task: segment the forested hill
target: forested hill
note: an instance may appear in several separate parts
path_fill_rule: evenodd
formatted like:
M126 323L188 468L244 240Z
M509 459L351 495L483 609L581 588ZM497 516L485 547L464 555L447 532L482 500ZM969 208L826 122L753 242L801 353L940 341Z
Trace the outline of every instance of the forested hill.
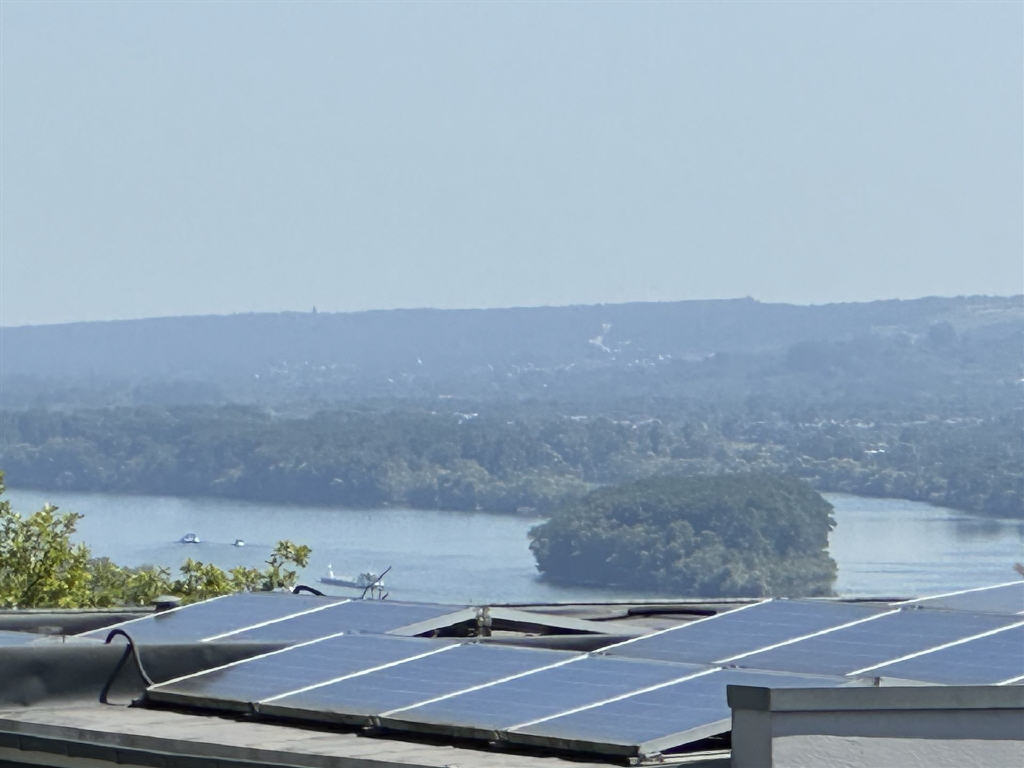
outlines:
M368 398L434 398L441 396L493 399L553 398L571 402L643 396L666 397L746 396L764 389L748 379L776 376L783 392L792 389L793 379L829 374L844 380L865 379L864 392L837 393L852 397L905 397L928 381L986 399L1019 377L1019 350L1024 331L1024 310L1019 297L962 297L815 306L764 304L750 299L479 310L394 310L344 314L292 313L170 318L1 328L3 406L220 403L336 402ZM895 372L892 361L904 359L918 357L912 369Z
M924 500L998 516L1024 516L1021 349L1024 336L1022 298L971 297L805 307L763 304L750 300L470 311L409 310L347 314L286 314L180 318L1 329L0 334L0 465L14 484L47 488L214 495L356 506L403 505L462 509L549 510L596 487L655 475L763 472L803 477L816 488Z

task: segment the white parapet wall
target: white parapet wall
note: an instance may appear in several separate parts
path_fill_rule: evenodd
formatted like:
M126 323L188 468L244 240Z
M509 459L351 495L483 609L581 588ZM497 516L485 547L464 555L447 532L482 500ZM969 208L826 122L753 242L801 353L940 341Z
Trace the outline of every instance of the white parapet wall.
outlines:
M929 686L907 685L892 687L875 687L776 689L742 686L728 686L728 699L732 712L732 768L975 768L1022 768L1024 764L1024 686Z

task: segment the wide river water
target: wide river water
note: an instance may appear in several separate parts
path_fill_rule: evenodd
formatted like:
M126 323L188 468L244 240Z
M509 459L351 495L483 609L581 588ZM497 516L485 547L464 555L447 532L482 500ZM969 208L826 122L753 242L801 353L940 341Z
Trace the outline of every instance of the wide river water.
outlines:
M656 594L554 586L539 580L526 533L542 519L480 512L451 512L401 509L354 510L270 504L221 499L50 492L9 488L7 494L16 512L29 513L49 502L83 515L76 538L89 546L94 556L106 556L124 565L157 564L176 568L188 557L227 567L238 565L261 566L277 540L288 539L311 546L314 553L301 581L315 586L330 564L337 575L394 568L385 580L392 599L462 603L586 601L652 597ZM842 596L918 596L1014 580L1013 563L1024 559L1024 521L981 518L924 503L826 493L835 510L836 527L830 538L830 551L840 567L835 591ZM201 543L188 546L177 542L186 531L198 533ZM323 591L343 594L352 590L327 588ZM237 537L247 542L245 547L232 546Z

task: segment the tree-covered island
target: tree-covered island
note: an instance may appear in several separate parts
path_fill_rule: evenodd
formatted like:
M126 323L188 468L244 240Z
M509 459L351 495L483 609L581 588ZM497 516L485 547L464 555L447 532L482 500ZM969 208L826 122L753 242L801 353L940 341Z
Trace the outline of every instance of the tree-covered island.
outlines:
M828 534L834 524L831 505L801 480L757 474L732 474L713 476L651 478L619 486L602 488L559 509L548 521L530 530L531 547L544 578L559 583L625 587L694 596L814 596L831 594L837 566L827 552Z

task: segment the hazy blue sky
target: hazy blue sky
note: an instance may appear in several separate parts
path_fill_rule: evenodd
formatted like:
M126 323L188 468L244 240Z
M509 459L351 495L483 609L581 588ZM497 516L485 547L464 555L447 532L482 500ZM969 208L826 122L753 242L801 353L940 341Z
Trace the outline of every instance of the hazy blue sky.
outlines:
M528 3L16 2L2 0L2 184L0 206L0 325L165 315L299 309L342 310L415 306L468 307L736 297L804 303L1022 291L1022 36L1022 3Z

